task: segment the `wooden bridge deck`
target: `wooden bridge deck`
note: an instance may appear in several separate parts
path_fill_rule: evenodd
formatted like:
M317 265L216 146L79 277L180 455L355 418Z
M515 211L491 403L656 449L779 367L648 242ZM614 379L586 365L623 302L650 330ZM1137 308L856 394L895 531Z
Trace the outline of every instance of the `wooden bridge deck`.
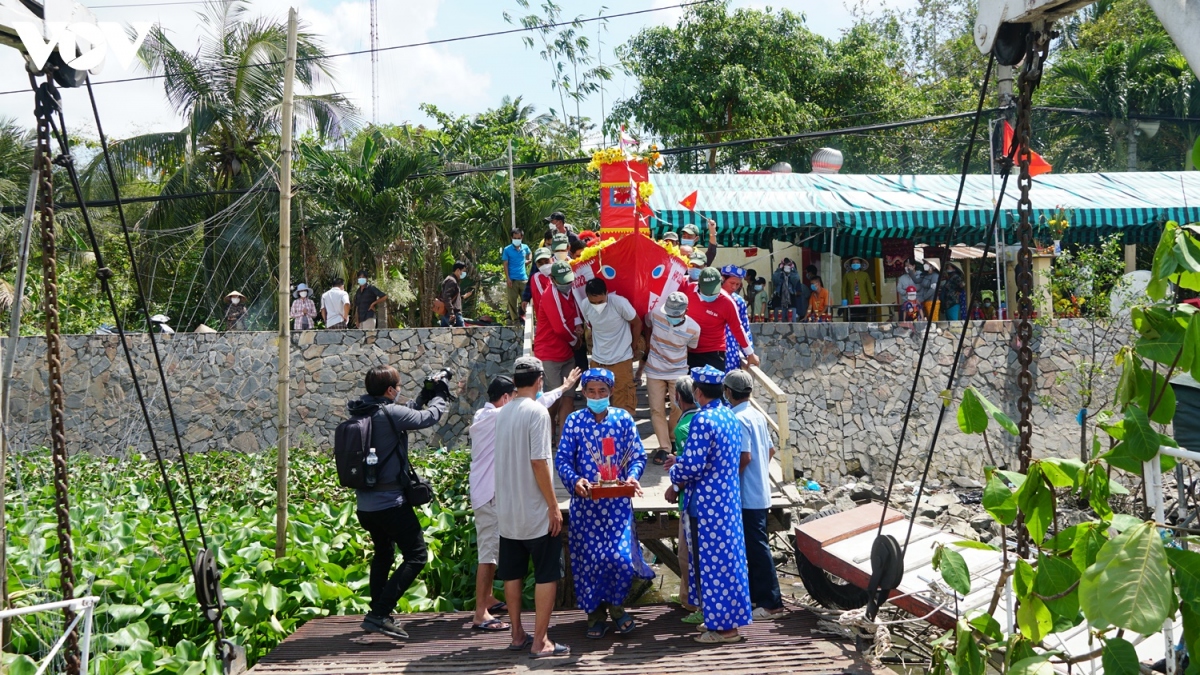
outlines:
M695 627L682 623L683 611L666 605L648 605L629 610L640 624L631 635L589 640L583 637L587 617L578 610L555 612L550 629L551 638L572 648L570 657L540 660L505 650L510 634L471 631L469 613L420 614L402 618L410 639L404 643L361 631L361 616L330 617L310 620L249 672L260 675L375 675L383 673L413 673L422 675L509 674L542 671L623 675L699 673L768 675L798 673L887 673L873 670L848 645L816 633L816 616L801 610L780 621L756 623L741 630L748 640L738 645L705 646L694 643ZM532 613L523 616L527 629L532 630Z

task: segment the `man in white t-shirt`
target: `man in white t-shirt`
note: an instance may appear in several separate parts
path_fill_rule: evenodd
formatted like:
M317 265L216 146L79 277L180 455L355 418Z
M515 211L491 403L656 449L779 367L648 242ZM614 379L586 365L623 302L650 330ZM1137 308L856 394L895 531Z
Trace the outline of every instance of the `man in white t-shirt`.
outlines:
M349 314L349 306L350 300L349 295L344 289L344 280L340 277L335 279L331 288L322 295L321 302L321 312L325 329L345 329L347 325L347 318Z
M687 316L688 298L686 294L677 291L669 295L665 301L649 315L647 323L647 356L642 362L635 380L644 372L647 377L647 386L652 425L659 442L659 449L653 460L656 464L662 464L673 445L673 431L678 422L681 411L672 406L668 420L666 401L676 380L689 374L687 362L688 351L697 347L700 334L700 326L695 320Z
M472 509L475 515L478 558L475 613L473 629L483 631L500 631L510 629L509 624L494 617L493 612L502 611L506 605L495 598L493 588L499 553L499 522L496 504L495 455L497 418L502 408L516 398L516 386L511 377L500 375L491 380L488 389L488 403L475 413L469 430L472 456L469 477L469 489ZM561 386L536 398L537 402L548 409L567 391L573 391L581 376L581 371L576 367Z
M567 656L570 649L548 639L548 628L557 594L557 582L564 576L561 534L563 519L553 487L554 472L550 414L536 399L544 380L543 364L535 357L519 357L514 366L515 398L501 408L496 421L495 469L496 503L500 537L497 576L503 581L512 634L511 651L529 650L532 658ZM521 606L524 580L532 560L535 580L535 627L533 636L526 634L521 621Z
M592 329L591 367L596 368L605 368L613 372L615 383L611 395L612 406L624 409L632 415L636 414L636 387L633 370L633 362L644 357L644 352L635 352L635 346L640 339L642 331L642 320L629 302L624 298L614 293L609 293L605 281L598 277L589 280L584 287L588 302L579 305L581 317Z

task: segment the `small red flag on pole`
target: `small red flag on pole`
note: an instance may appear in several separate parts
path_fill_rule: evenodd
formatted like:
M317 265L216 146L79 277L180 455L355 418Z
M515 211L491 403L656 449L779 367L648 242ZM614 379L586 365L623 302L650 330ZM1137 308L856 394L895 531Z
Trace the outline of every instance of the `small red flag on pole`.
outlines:
M690 211L694 211L697 201L698 191L694 191L678 203Z

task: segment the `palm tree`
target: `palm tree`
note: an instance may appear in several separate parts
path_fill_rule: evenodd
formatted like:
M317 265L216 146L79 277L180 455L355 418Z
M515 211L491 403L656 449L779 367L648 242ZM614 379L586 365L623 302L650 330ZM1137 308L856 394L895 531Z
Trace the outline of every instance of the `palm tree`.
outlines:
M159 26L152 29L138 55L150 74L162 76L166 98L187 123L180 131L140 135L113 143L111 150L119 183L150 180L161 182L161 195L182 194L251 188L272 168L277 154L287 36L286 24L261 17L247 18L248 4L243 0L211 0L198 15L203 31L198 50L192 51L177 47ZM312 93L330 78L331 70L322 44L306 29L298 34L297 47L295 111L297 118L324 138L338 136L357 121L353 107L340 93ZM177 230L201 222L228 207L233 198L229 194L158 202L141 222L144 228ZM228 279L228 285L240 284L215 253L219 239L241 240L241 234L222 232L223 227L245 227L237 222L205 229L203 267L209 278ZM103 161L98 157L85 172L85 186L92 199L106 198L110 189ZM278 230L274 214L262 213L253 234L262 240ZM215 284L206 301L211 304L223 293ZM264 251L275 251L275 245L265 242Z
M1131 115L1160 113L1164 102L1176 88L1176 78L1172 77L1168 61L1172 48L1171 40L1161 35L1153 35L1129 42L1117 40L1111 43L1101 52L1074 52L1066 54L1050 71L1049 100L1058 105L1087 108L1101 112L1102 118L1076 118L1067 128L1067 137L1091 141L1080 145L1104 148L1110 160L1105 168L1112 169L1123 165L1130 170L1136 170L1139 126L1130 120Z

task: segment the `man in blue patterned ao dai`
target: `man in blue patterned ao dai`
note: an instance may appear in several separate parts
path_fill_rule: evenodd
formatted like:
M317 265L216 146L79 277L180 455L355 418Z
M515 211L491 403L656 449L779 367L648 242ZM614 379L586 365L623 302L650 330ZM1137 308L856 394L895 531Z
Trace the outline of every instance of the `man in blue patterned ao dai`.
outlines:
M691 597L699 597L704 616L703 633L695 639L702 644L736 643L743 640L737 629L752 622L752 614L742 516L739 473L742 444L742 426L730 408L721 404L724 373L710 365L691 370L695 385L693 396L700 410L692 420L683 455L668 457L669 476L673 487L685 489L686 508L691 521L690 570Z
M587 638L602 638L610 628L605 615L611 616L618 633L624 634L634 630L635 620L624 610L623 603L635 578L650 579L655 575L644 561L634 531L632 501L629 497L591 499L591 487L601 480L600 465L607 462L617 467L617 477L622 484L633 485L637 494L641 493L639 482L646 462L645 452L632 416L623 409L609 406L615 377L608 369L594 368L583 372L582 379L587 407L568 416L554 462L564 486L571 492L569 538L570 557L578 606L588 614ZM613 438L615 454L610 457L603 455L603 438Z

